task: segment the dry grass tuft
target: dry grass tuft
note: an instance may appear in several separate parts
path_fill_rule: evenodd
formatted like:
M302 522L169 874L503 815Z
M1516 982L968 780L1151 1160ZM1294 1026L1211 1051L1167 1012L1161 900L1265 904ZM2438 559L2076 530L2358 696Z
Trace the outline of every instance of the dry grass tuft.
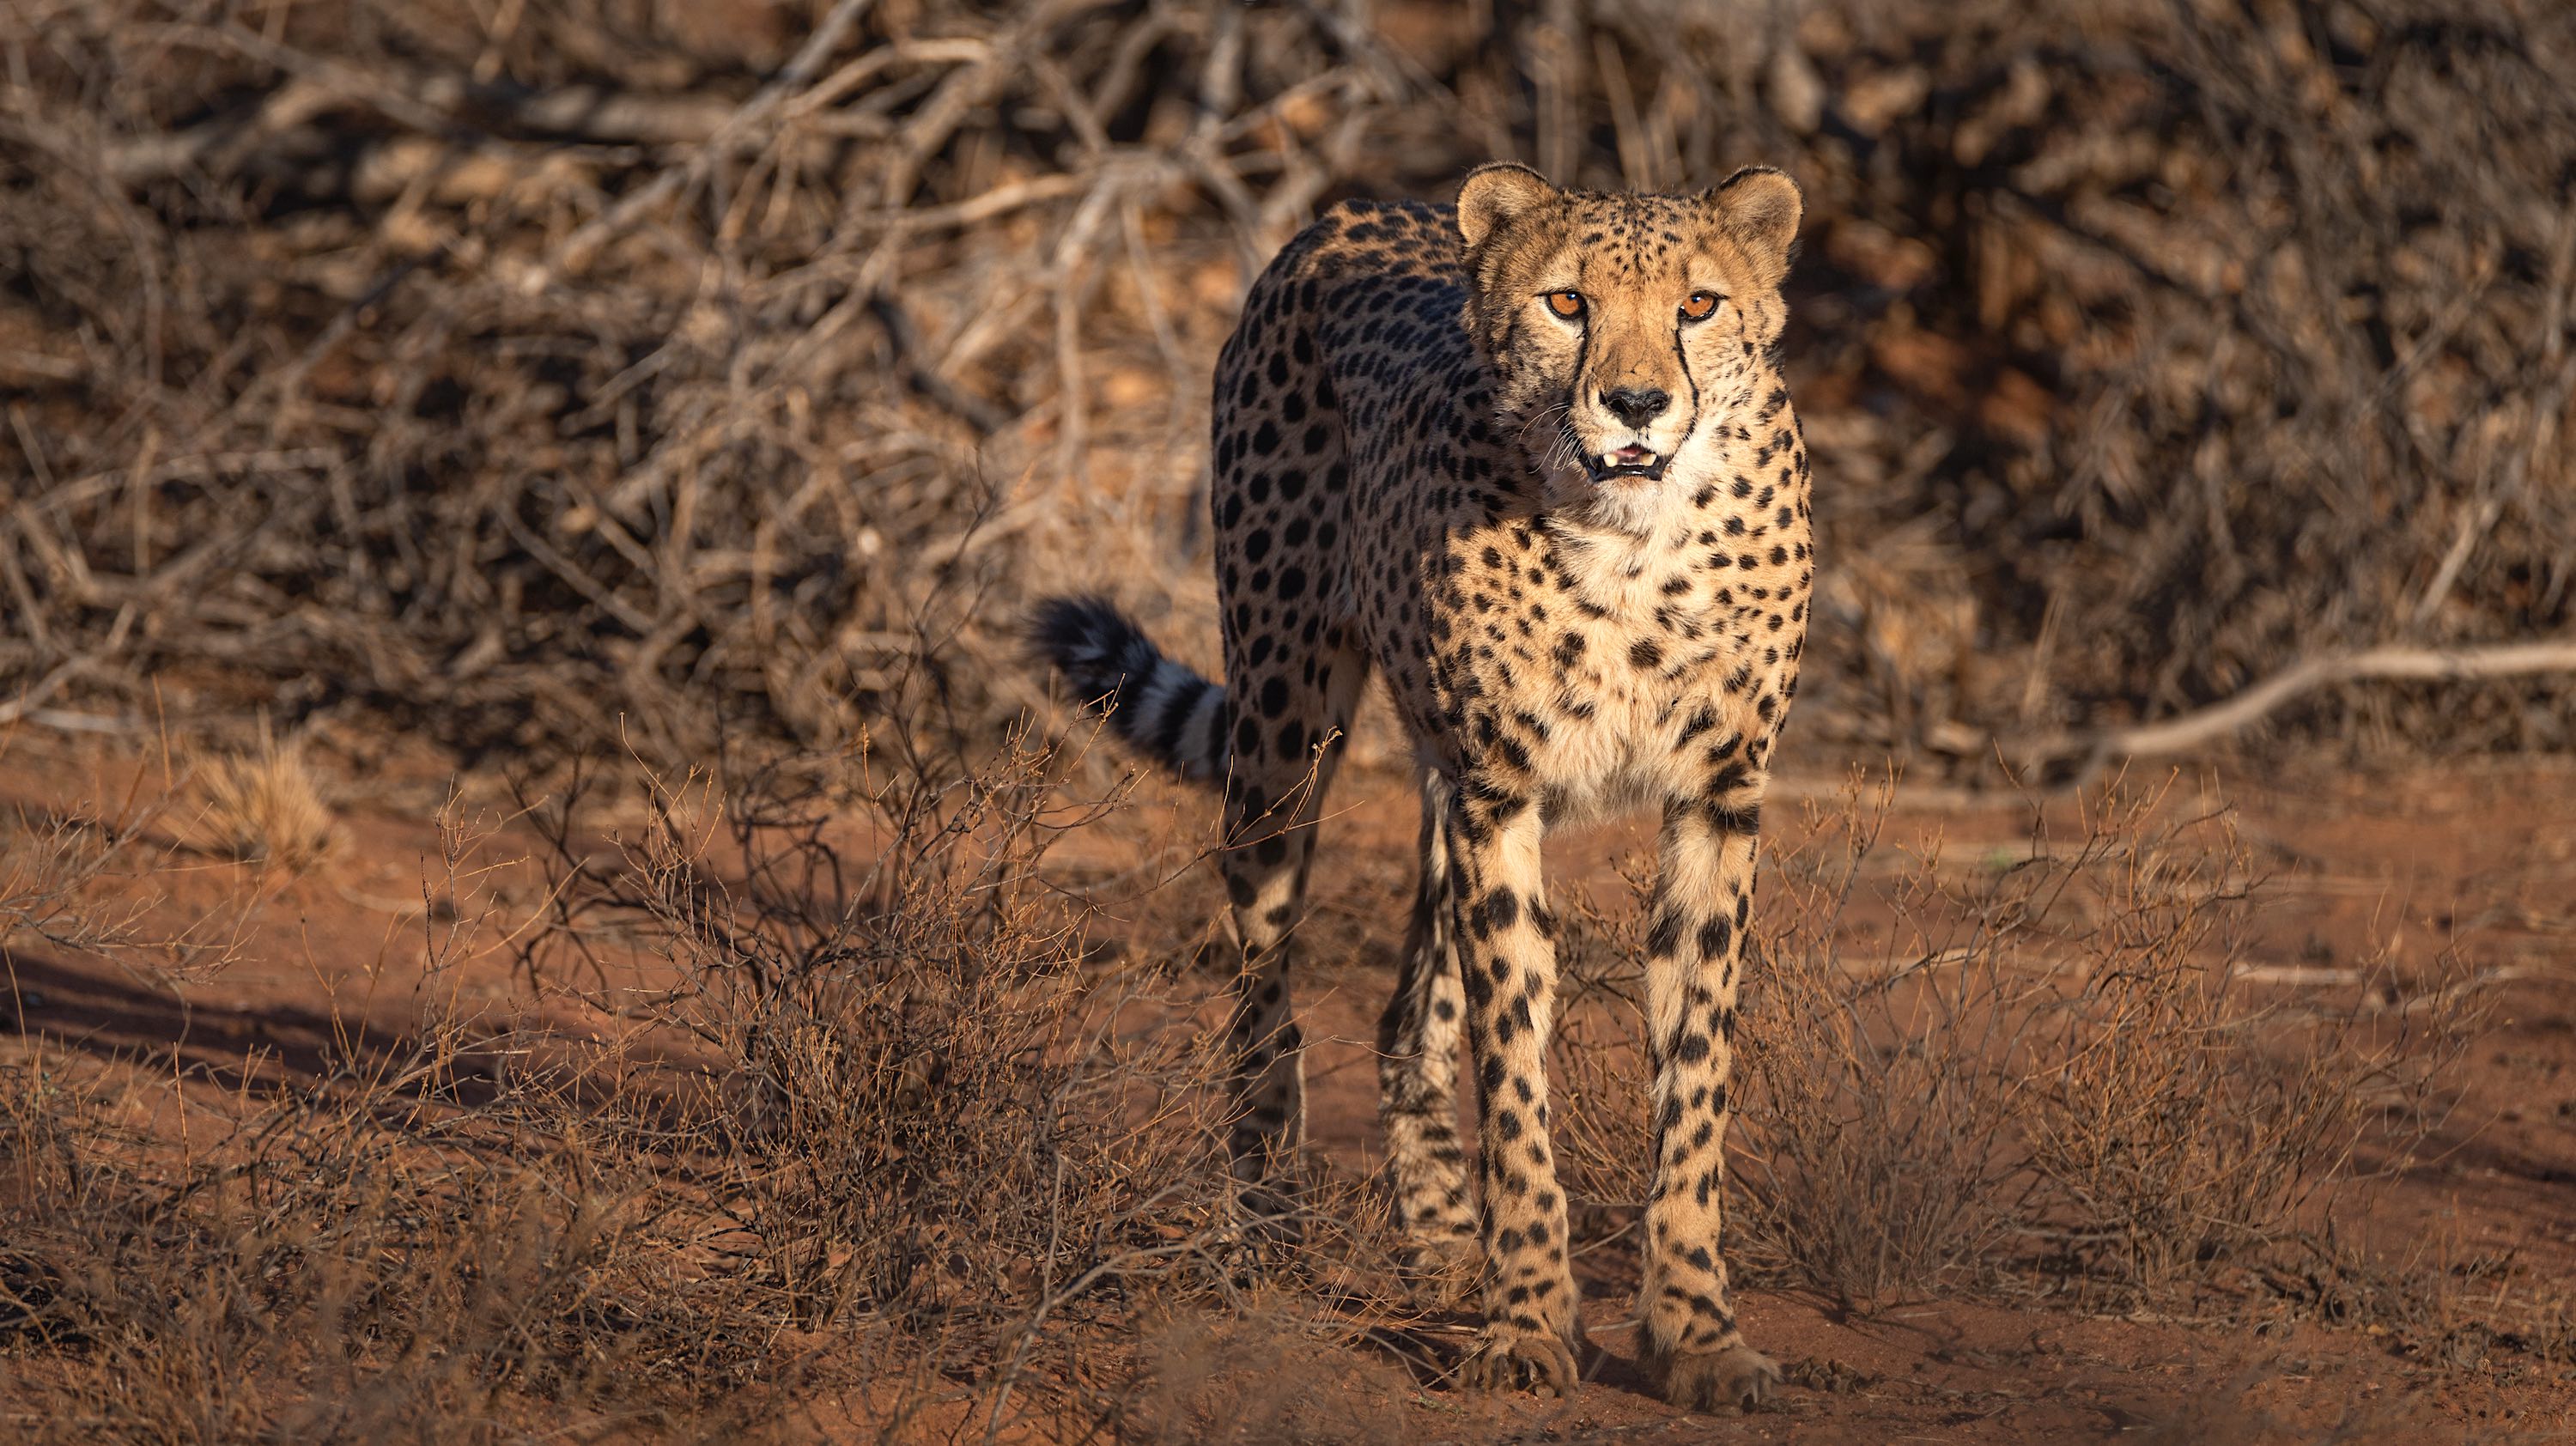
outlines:
M339 839L335 812L325 800L320 780L298 745L265 742L256 752L221 754L209 760L200 774L203 803L195 828L227 856L298 874L308 872L335 852Z

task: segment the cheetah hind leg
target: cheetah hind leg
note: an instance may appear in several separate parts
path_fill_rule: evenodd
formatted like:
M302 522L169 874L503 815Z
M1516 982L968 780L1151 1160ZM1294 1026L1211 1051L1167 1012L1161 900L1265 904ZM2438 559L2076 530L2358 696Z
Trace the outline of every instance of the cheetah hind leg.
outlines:
M1302 1034L1294 1016L1292 989L1296 943L1321 807L1342 752L1340 742L1368 673L1365 656L1341 644L1337 633L1327 638L1302 692L1276 673L1264 678L1229 658L1229 697L1277 699L1259 718L1242 711L1225 791L1226 847L1220 857L1235 939L1242 952L1228 1032L1234 1111L1227 1144L1237 1188L1234 1216L1246 1247L1263 1265L1297 1269L1310 1191L1303 1169L1305 1095Z
M1451 932L1453 882L1445 837L1452 785L1435 769L1422 775L1422 818L1417 896L1395 988L1379 1021L1379 1111L1388 1146L1388 1177L1394 1211L1404 1236L1401 1278L1417 1308L1462 1310L1475 1295L1483 1254L1457 1126L1459 1060L1464 999Z

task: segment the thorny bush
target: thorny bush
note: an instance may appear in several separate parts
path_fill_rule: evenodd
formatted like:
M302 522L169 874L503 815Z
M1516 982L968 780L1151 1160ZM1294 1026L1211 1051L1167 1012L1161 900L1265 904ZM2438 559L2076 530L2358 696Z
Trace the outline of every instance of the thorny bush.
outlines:
M701 778L651 790L649 823L604 856L584 842L578 800L555 807L553 919L524 949L537 977L588 977L596 1003L697 1042L683 1069L697 1149L725 1166L715 1177L759 1273L810 1327L852 1317L992 1328L1045 1306L1073 1283L1180 1275L1213 1266L1226 1225L1224 1175L1209 1150L1215 1055L1170 999L1167 973L1094 968L1082 903L1051 888L1040 866L1049 845L1099 811L1060 803L1056 753L1015 743L986 768L953 776L882 765L862 749L840 772L767 769L727 787Z

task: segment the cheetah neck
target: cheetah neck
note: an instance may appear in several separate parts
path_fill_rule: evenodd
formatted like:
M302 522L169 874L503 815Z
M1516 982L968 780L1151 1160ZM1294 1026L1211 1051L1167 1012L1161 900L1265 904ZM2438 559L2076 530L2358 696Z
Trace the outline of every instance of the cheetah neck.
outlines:
M1595 483L1578 469L1556 468L1544 476L1548 504L1541 523L1557 547L1563 571L1581 600L1616 617L1692 618L1718 605L1718 586L1701 565L1713 552L1730 555L1756 540L1769 545L1777 528L1771 514L1783 503L1804 510L1805 480L1753 482L1775 455L1762 453L1733 427L1714 420L1698 429L1663 479L1615 491Z
M1669 528L1643 534L1561 514L1549 515L1545 530L1556 545L1562 570L1579 600L1610 615L1623 617L1647 614L1662 600L1657 593L1665 575L1656 563L1671 552Z

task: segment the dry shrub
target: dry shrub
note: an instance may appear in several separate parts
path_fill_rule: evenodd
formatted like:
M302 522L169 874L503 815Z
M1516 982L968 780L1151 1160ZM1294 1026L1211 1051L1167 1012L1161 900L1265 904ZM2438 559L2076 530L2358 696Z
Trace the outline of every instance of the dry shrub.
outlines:
M121 796L43 806L27 803L0 810L0 1020L17 1017L20 991L12 950L100 958L156 989L213 978L236 960L260 900L251 893L198 908L174 908L152 882L156 873L181 865L190 816L183 801L159 783L168 773L146 767L136 770ZM0 766L47 776L65 765L63 760L35 750L12 750L15 739L0 737Z
M1061 765L1052 750L1019 746L966 776L886 764L868 751L799 773L771 769L720 787L699 780L653 791L651 818L606 867L588 857L577 804L553 811L559 917L525 954L538 978L563 978L607 948L659 980L649 992L610 987L596 997L696 1045L666 1082L746 1270L799 1327L892 1323L982 1373L999 1402L1057 1347L1055 1327L1099 1304L1225 1280L1231 1194L1215 1139L1220 1061L1167 972L1148 963L1102 969L1088 958L1085 909L1050 889L1037 865L1056 836L1097 816L1056 797Z
M235 1070L87 1058L36 1035L0 1052L0 1346L42 1440L490 1442L535 1422L716 1409L766 1361L769 1330L743 1307L754 1296L725 1272L702 1269L702 1217L649 1154L619 1149L621 1110L590 1108L561 1076L528 1070L501 1080L461 1052L471 1025L437 986L480 942L493 916L470 832L450 824L434 891L446 923L424 926L419 1029L370 1046L367 1023L335 1019L335 1043L305 1072L281 1071L257 1048Z
M2482 1250L2438 1233L2365 1248L2372 1241L2345 1233L2311 1240L2305 1253L2264 1263L2261 1282L2296 1316L2386 1335L2395 1352L2438 1370L2483 1373L2501 1381L2564 1372L2576 1359L2576 1296L2561 1279L2538 1275L2517 1261L2517 1249Z
M728 1287L677 1267L683 1242L668 1233L650 1181L596 1148L575 1125L502 1131L354 1074L313 1093L286 1092L232 1119L191 1102L193 1143L151 1140L119 1122L156 1085L80 1067L37 1047L0 1063L0 1135L12 1162L0 1207L0 1345L23 1366L50 1360L51 1371L15 1370L42 1441L495 1441L526 1419L691 1406L721 1394L760 1354L720 1299Z
M2236 944L2256 881L2223 816L2172 819L2164 792L2112 790L2090 799L2071 838L2036 816L2025 855L1952 863L1937 849L1891 861L1880 840L1893 783L1848 789L1838 810L1813 810L1770 859L1739 1059L1743 1102L1731 1148L1734 1258L1756 1274L1793 1281L1858 1307L2031 1270L2084 1290L2136 1296L2206 1277L2205 1267L2320 1230L2322 1194L2351 1179L2354 1149L2386 1126L2398 1156L2434 1119L2422 1110L2384 1120L2392 1089L2422 1097L2466 1036L2456 991L2428 994L2442 1008L2389 1023L2362 1011L2295 1018L2261 1006L2235 977ZM1641 1204L1648 1188L1642 1041L1633 973L1610 961L1638 959L1632 915L1581 907L1574 994L1557 1064L1572 1084L1565 1119L1569 1195L1622 1212Z
M9 945L36 942L67 951L96 952L112 949L134 938L145 905L133 900L101 900L98 890L103 879L129 862L132 849L154 818L152 809L135 809L109 819L68 811L37 815L20 809L0 818L0 961Z
M1748 1078L1742 1163L1733 1174L1745 1201L1745 1255L1863 1306L1987 1270L2022 1214L2010 1165L2013 1126L2025 1104L2004 967L2009 940L1998 928L1943 919L1937 867L1928 860L1884 883L1879 901L1900 924L1920 918L1947 937L1899 946L1915 960L1870 960L1847 932L1847 914L1877 853L1892 781L1865 802L1856 786L1831 820L1810 814L1808 838L1780 853L1766 898L1778 922L1764 939L1750 989L1742 1063Z

